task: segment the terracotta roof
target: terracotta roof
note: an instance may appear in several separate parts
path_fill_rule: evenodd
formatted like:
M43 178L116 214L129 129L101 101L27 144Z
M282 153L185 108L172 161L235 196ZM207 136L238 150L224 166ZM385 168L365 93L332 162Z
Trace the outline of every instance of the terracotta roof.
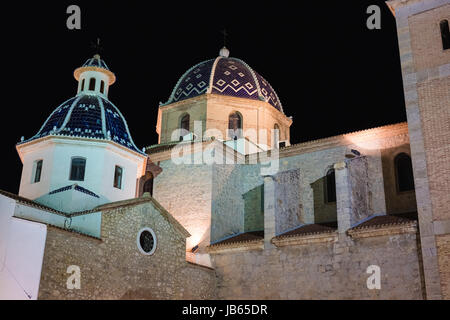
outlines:
M220 240L210 245L209 247L213 247L226 245L238 243L245 243L257 241L264 239L264 231L250 231L252 232L248 232L237 234L222 240Z
M335 227L332 226L335 224L305 224L287 232L281 234L275 237L275 239L279 239L291 237L302 236L310 235L314 234L329 233L336 231Z
M416 220L412 218L407 218L403 216L389 215L382 215L378 216L374 216L367 220L348 230L360 230L365 229L380 228L388 226L395 226L409 224L413 223Z

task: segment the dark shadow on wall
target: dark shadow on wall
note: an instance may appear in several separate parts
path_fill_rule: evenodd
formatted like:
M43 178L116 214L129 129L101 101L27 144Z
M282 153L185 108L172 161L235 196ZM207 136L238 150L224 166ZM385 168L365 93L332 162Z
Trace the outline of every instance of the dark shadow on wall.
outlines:
M244 194L243 193L244 205L244 232L260 230L264 230L264 184L258 186Z
M325 176L310 184L310 185L313 190L314 212L314 223L319 224L330 224L335 225L337 222L337 207L335 197L329 196L327 195L327 176ZM335 192L335 188L328 188L329 189ZM327 200L330 199L330 201Z
M397 147L384 149L381 152L384 187L386 206L386 213L398 215L399 214L417 213L417 206L414 186L408 190L401 189L401 183L399 183L399 177L408 178L408 180L413 180L413 176L412 167L405 168L404 163L397 161L399 156L406 155L410 158L410 148L408 143Z

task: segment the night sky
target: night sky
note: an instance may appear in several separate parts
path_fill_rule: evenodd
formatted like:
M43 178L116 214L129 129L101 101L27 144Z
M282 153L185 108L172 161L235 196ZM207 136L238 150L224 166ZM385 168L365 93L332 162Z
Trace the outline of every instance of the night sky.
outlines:
M135 143L139 148L157 143L157 135L155 130L159 101L166 102L179 77L194 64L216 57L223 44L222 30L226 28L228 34L226 45L230 51L230 56L242 59L271 83L282 103L286 116L293 116L294 123L291 129L291 144L406 120L395 21L384 1L359 1L305 1L294 4L278 2L267 3L227 2L199 2L189 1L182 5L172 1L165 1L166 5L128 1L88 2L70 1L2 4L2 18L0 23L2 38L2 97L1 105L3 125L0 130L3 144L1 163L4 173L0 181L0 189L18 193L22 166L14 146L22 137L29 138L36 133L52 111L67 99L76 94L77 84L72 72L95 53L91 45L99 36L103 49L100 55L117 77L117 81L110 89L109 98L120 110L126 119ZM381 9L381 30L368 30L366 26L366 7L377 3ZM81 30L68 30L66 9L72 3L81 7Z

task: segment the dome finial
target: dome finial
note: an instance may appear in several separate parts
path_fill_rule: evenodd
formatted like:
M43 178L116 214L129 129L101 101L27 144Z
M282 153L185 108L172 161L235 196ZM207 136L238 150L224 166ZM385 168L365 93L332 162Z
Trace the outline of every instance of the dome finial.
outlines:
M228 34L225 28L220 32L223 34L223 48L220 50L219 55L223 57L229 57L229 51L226 47L226 38Z
M225 46L220 50L219 55L223 57L227 57L225 58L229 57L230 52Z

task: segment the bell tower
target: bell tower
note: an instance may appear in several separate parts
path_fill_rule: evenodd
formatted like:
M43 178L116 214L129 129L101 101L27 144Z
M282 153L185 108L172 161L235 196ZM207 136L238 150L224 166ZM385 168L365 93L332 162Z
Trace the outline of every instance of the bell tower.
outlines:
M390 0L387 4L396 18L406 109L410 140L419 221L426 299L450 299L450 230L450 183L449 179L450 169L450 33L449 29L450 15L450 4L448 0Z

